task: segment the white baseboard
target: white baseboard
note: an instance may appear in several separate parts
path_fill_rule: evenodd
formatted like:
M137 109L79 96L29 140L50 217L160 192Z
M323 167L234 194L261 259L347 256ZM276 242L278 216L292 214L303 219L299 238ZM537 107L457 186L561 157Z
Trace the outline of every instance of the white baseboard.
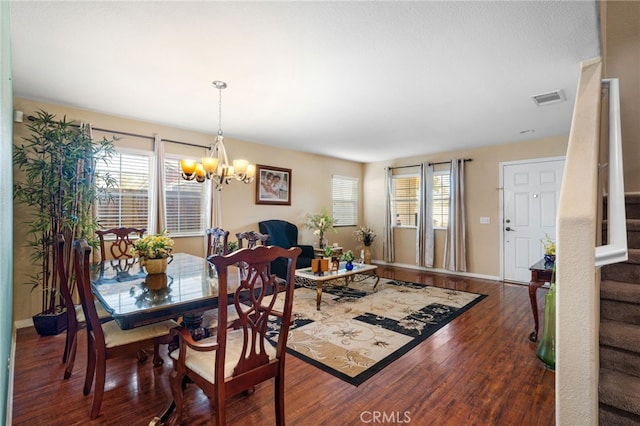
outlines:
M25 328L34 326L33 321L32 319L24 319L22 320L18 320L14 322L14 327L17 329Z
M410 264L392 263L376 260L372 260L373 265L374 264L392 266L397 267L416 270L422 271L426 271L435 273L442 274L467 277L495 281L502 281L500 277L496 276L479 274L464 272L455 272L443 269L429 268L419 266Z

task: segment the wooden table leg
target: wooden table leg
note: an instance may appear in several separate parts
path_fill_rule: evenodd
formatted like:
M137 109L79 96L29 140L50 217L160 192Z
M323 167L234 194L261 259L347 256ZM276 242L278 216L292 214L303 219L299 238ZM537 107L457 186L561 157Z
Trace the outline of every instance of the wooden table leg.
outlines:
M316 282L317 302L317 310L320 311L320 309L322 293L323 282L322 281L318 281Z
M532 311L534 319L534 325L535 327L533 332L529 336L529 340L536 343L539 327L539 323L537 302L537 298L536 296L537 290L541 285L535 281L531 281L528 288L531 306Z

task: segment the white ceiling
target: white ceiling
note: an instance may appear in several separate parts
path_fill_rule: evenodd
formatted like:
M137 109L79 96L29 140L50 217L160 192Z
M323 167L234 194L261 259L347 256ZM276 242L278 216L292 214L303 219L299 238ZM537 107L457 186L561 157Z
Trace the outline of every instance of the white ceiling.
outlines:
M580 62L600 55L596 1L344 2L185 2L13 1L10 5L14 96L49 102L214 134L217 130L218 94L210 82L221 79L229 84L223 92L222 127L227 137L365 162L376 161L562 135L569 132ZM538 108L530 96L562 89L568 101ZM520 134L530 128L536 132Z

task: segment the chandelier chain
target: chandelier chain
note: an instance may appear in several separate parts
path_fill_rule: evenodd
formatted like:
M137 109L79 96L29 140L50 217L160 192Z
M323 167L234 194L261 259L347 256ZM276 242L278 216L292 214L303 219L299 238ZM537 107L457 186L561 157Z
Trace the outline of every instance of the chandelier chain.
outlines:
M222 87L218 87L219 93L219 114L218 120L219 124L218 129L218 135L222 136L223 134L221 127L222 113Z

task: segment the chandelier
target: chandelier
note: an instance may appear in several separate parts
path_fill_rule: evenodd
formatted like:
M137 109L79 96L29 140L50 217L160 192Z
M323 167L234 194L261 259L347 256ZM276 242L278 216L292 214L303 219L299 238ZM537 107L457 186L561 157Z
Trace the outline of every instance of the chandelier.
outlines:
M212 84L219 92L219 102L218 131L215 139L215 143L209 147L209 157L201 157L201 162L185 159L180 160L181 175L184 179L189 181L194 180L201 183L208 179L214 183L216 189L220 191L225 184L229 184L234 179L247 184L254 182L256 169L254 164L250 164L247 160L239 159L229 163L224 143L223 133L221 128L222 106L221 96L222 90L226 88L227 84L221 81L213 81Z

